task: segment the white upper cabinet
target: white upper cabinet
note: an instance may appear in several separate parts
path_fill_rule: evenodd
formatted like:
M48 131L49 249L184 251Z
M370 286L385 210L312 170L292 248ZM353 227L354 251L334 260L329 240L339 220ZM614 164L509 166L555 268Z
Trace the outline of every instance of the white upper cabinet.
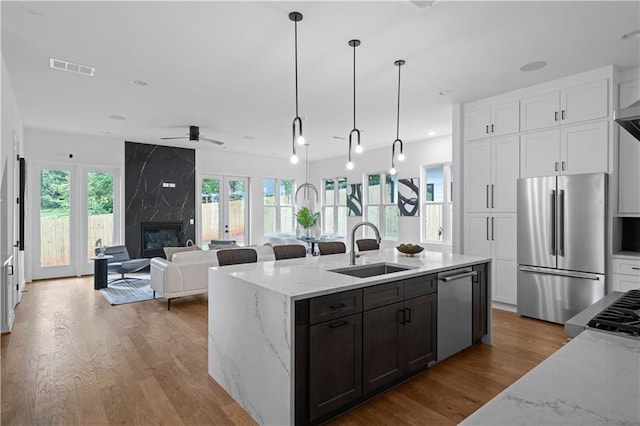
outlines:
M513 101L504 103L481 109L465 113L464 124L465 140L471 140L515 133L519 132L519 101Z
M521 135L520 140L520 165L522 177L580 174L585 173L608 172L608 121L601 121L575 126L569 126L558 129Z
M620 127L619 134L619 184L618 213L621 215L640 216L640 143L625 130ZM619 103L621 108L627 107L634 102L640 99L640 80L634 80L619 84Z
M589 83L522 99L520 116L521 130L528 131L546 128L563 124L568 124L602 118L606 118L608 114L608 81L604 79Z
M517 208L516 196L517 192L517 180L519 176L519 139L517 135L513 135L494 139L466 142L464 148L464 166L465 211L470 212L515 212Z

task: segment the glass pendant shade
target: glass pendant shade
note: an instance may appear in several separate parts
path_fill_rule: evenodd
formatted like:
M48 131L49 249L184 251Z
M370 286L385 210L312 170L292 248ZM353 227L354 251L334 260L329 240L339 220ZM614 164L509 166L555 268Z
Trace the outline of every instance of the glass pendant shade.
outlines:
M353 128L349 134L348 157L347 169L351 171L354 167L353 163L351 159L351 151L353 143L353 139L355 136L357 143L355 149L356 153L360 153L363 151L361 143L360 130L357 129L356 124L356 57L355 55L356 47L361 44L360 40L353 39L348 42L349 46L353 48Z
M400 103L400 87L401 66L407 62L404 60L398 60L394 62L394 65L398 66L398 84L397 107L396 134L396 138L392 145L392 152L391 167L389 171L390 175L394 175L398 172L395 167L396 149L396 144L400 143L399 144L400 148L399 147L398 161L403 161L405 158L403 151L403 143L399 136L399 125Z

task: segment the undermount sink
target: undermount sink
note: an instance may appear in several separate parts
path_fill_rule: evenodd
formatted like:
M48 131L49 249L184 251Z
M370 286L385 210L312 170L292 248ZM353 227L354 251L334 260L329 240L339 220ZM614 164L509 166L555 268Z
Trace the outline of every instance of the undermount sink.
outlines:
M394 273L412 269L414 268L401 265L388 263L374 263L376 264L371 264L347 267L328 271L360 278L365 278Z

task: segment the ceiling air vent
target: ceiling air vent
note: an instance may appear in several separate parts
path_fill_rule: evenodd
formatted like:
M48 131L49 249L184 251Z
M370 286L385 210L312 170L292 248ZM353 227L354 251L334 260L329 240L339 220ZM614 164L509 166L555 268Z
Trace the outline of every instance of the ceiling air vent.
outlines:
M50 67L56 69L85 75L90 76L94 76L95 72L95 68L89 66L83 65L78 64L54 58L50 58Z

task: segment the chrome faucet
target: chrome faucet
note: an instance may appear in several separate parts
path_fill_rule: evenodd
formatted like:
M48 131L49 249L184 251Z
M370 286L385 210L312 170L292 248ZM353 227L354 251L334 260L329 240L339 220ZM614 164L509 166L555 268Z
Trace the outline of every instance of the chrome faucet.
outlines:
M356 254L355 251L355 236L356 230L362 226L370 226L374 231L376 235L377 244L381 244L381 239L380 234L378 228L372 223L367 221L363 221L355 225L352 230L351 237L350 265L355 265Z

